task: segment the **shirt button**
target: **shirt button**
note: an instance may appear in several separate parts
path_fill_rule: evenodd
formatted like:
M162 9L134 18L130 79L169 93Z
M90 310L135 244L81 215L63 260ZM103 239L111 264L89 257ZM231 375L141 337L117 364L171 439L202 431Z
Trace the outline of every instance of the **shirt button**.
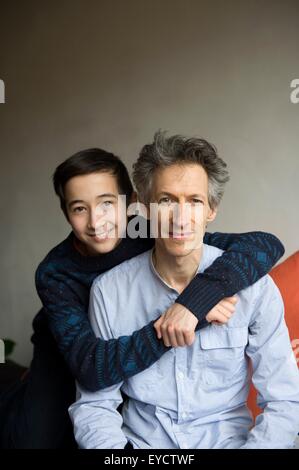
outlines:
M184 378L184 374L181 372L179 372L178 375L179 379L183 379Z
M188 446L186 442L183 442L181 446L181 448L186 449L188 448Z
M187 415L184 411L182 414L182 418L184 419L188 416Z

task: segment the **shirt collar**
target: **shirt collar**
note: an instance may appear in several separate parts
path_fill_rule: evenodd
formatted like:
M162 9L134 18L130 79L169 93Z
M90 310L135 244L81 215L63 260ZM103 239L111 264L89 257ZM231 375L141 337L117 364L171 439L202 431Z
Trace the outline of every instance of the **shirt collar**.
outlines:
M201 258L196 274L198 273L202 273L209 265L209 246L205 244L203 244L202 254ZM163 284L168 288L177 293L176 289L174 288L165 281L160 275L157 271L154 265L153 260L153 254L155 247L153 247L149 252L149 261L151 270L155 277L158 277Z

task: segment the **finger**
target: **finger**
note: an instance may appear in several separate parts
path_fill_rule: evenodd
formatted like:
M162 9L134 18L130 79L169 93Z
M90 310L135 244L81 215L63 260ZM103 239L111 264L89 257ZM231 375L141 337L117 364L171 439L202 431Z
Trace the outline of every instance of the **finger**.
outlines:
M185 340L184 334L181 330L177 330L179 331L176 331L176 338L178 346L182 347L187 345L185 344L187 344Z
M233 297L228 297L223 300L225 300L229 302L234 305L237 303L238 299L238 297L236 296L231 296Z
M166 347L170 347L171 345L170 340L168 334L167 328L166 326L162 324L161 329L161 330L163 341Z
M161 339L162 337L161 327L162 321L162 317L160 317L154 324L154 328L155 328L158 339Z
M193 343L195 339L195 332L185 332L184 335L184 340L186 344L186 345L191 346Z
M211 310L206 316L206 318L205 316L207 322L209 322L209 323L213 321L214 318L213 317L214 310Z
M221 305L220 304L217 308L217 312L220 312L223 316L224 314L227 318L231 318L234 312L232 312L228 310L224 307Z
M168 339L170 343L170 346L174 347L178 347L178 344L175 329L174 331L174 327L170 326L169 326L167 331L168 335Z
M216 317L216 321L220 322L221 323L227 323L229 319L230 318L228 318L220 312L217 312Z
M219 306L221 306L228 310L229 311L233 313L234 313L235 309L235 305L230 302L224 299L219 303Z

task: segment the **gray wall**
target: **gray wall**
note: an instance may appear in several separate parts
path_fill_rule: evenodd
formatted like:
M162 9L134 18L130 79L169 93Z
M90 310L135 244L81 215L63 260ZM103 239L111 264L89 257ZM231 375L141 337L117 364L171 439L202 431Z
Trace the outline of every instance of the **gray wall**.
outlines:
M118 153L130 167L142 145L151 140L155 130L161 128L190 135L199 135L211 140L229 165L231 176L218 218L210 230L233 231L264 230L276 233L286 246L286 256L298 249L299 126L299 106L290 102L290 81L299 77L299 1L251 0L201 1L197 0L55 1L46 0L42 2L28 0L24 2L12 1L0 6L0 77L6 84L6 103L0 105L1 211L1 264L0 337L11 337L18 343L14 358L24 364L29 364L32 352L30 343L31 321L40 305L34 286L34 272L38 263L50 249L67 235L68 229L53 193L50 178L57 164L74 152L85 147L100 146Z

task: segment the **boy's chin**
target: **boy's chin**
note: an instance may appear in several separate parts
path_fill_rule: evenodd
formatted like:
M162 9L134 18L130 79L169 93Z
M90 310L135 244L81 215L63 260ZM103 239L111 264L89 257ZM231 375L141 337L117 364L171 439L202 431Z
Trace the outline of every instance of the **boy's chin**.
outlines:
M110 252L114 250L121 240L122 239L111 239L107 238L109 239L102 240L99 242L95 242L91 244L90 243L86 244L87 251L92 255L96 255L105 254Z

